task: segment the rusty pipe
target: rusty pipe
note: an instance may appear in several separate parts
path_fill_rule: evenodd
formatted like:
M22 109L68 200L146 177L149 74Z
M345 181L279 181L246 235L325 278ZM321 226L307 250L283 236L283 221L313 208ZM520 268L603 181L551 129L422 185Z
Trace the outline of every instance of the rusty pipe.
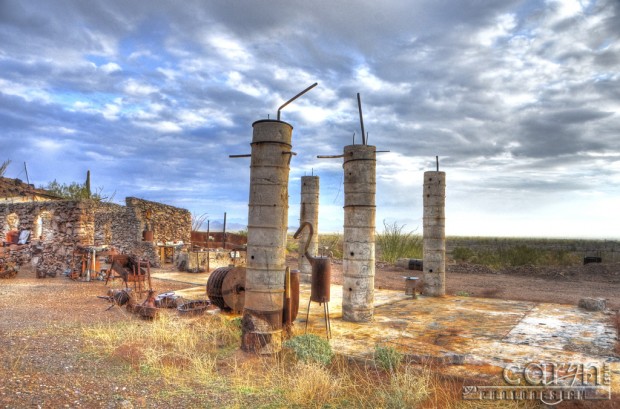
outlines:
M314 258L309 254L308 249L314 233L312 224L308 221L304 221L295 233L293 237L295 239L299 238L299 236L302 232L305 227L309 227L309 235L304 248L304 256L307 258L311 265L313 264L314 260Z
M319 84L316 81L315 83L305 89L287 101L278 108L277 115L277 120L280 121L280 111L286 106L293 101L307 92Z
M360 120L361 127L362 141L362 145L366 145L367 144L366 139L364 128L363 117L362 113L361 100L360 93L357 93L358 108Z

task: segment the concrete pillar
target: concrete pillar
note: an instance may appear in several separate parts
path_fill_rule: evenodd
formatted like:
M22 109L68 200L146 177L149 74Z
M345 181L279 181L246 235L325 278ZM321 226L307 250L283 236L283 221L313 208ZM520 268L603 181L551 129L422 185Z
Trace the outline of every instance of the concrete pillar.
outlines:
M282 332L283 296L286 264L285 255L288 209L288 184L291 150L292 126L285 122L273 120L260 120L253 124L248 222L248 235L246 273L245 304L242 321L242 350L263 354L277 353L281 350Z
M303 176L301 179L301 195L300 218L300 227L303 222L308 222L313 225L314 232L313 236L308 247L308 251L311 256L318 256L318 234L319 230L318 223L319 199L319 176ZM299 241L299 258L300 282L305 283L310 283L312 268L309 262L304 255L304 247L309 235L309 229L305 228L302 232Z
M446 172L432 171L424 172L423 203L423 266L424 276L422 294L430 296L441 296L445 295L445 189Z
M375 213L376 169L376 146L362 145L350 145L344 147L344 196L345 200L344 213L343 274L343 320L355 322L367 322L373 320L374 306L375 244Z

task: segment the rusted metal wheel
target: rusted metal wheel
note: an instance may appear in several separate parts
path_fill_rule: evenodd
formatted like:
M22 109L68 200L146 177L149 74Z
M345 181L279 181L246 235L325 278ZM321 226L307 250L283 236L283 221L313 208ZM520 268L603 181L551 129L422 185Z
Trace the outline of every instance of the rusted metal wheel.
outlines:
M210 275L208 279L207 286L207 293L209 298L212 303L218 306L221 310L226 310L225 303L222 294L222 285L225 275L234 267L222 267L214 270Z
M242 313L244 307L245 297L245 283L246 271L245 267L222 267L213 271L210 276L207 283L207 293L212 303L216 305L222 310L227 311L231 311L238 314Z
M246 271L245 267L235 267L228 272L224 278L222 286L222 293L226 306L233 312L240 315L243 311L245 302L245 293Z

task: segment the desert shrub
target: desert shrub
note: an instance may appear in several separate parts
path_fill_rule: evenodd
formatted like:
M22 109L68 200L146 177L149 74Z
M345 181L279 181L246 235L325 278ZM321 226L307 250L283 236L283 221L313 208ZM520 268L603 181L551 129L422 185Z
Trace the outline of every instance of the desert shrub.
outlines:
M330 363L334 355L331 347L328 341L313 334L304 334L302 335L296 336L284 342L283 346L290 349L294 352L297 359L303 362L314 362L326 365Z
M395 347L387 346L375 345L375 361L380 368L384 370L393 372L399 367L403 359L403 354L394 348Z
M563 249L557 250L550 250L540 249L524 244L520 244L513 246L501 246L494 250L488 250L484 249L476 250L465 247L455 247L452 251L452 258L456 261L484 265L495 268L523 266L526 265L548 265L565 266L579 264L581 260L578 254Z
M286 247L286 251L290 254L293 254L298 252L299 248L299 244L297 239L294 239L292 235L287 235Z
M319 254L324 253L324 255L330 255L334 258L341 259L343 255L343 242L342 235L338 233L332 233L328 234L319 234Z
M474 258L475 254L475 253L472 249L464 247L455 247L452 252L452 257L455 261L464 262L469 262Z
M422 258L422 241L419 235L415 234L415 230L408 232L404 231L406 225L399 225L395 222L389 225L384 219L384 232L376 235L376 240L378 247L378 251L380 259L393 264L398 258Z

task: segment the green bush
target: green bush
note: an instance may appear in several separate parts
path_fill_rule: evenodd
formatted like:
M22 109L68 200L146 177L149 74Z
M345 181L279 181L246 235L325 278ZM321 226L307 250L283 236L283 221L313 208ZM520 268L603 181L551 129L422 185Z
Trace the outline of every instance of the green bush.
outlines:
M283 346L292 350L295 354L298 360L305 362L314 362L326 365L330 363L334 355L331 346L328 341L313 334L304 334L292 338L284 342Z
M375 345L375 360L379 367L387 371L395 371L400 365L403 359L403 354L392 347L387 347L379 345Z
M386 262L393 263L400 258L422 258L422 241L419 235L415 234L415 230L408 232L404 232L405 225L398 225L396 221L392 224L386 223L384 219L384 232L376 235L376 240L378 248L379 258Z
M546 265L565 266L579 264L581 260L578 254L563 249L557 250L540 249L524 244L520 244L512 246L500 246L493 250L475 250L465 247L455 247L452 252L452 258L456 261L484 265L495 268L510 267L529 265Z
M469 248L463 247L455 247L452 252L452 257L455 261L464 262L470 262L475 256L475 252Z

